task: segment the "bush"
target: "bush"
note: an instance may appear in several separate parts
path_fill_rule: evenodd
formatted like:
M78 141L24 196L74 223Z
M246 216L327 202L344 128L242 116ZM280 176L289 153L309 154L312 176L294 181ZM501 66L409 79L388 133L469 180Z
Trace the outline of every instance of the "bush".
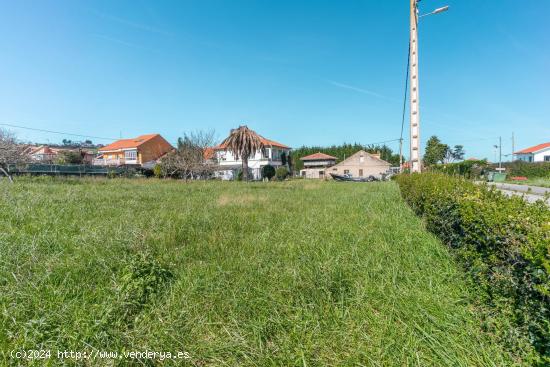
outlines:
M163 176L163 172L162 167L160 164L156 164L153 169L153 173L156 178L161 178Z
M506 173L510 176L525 176L529 178L550 178L550 162L542 162L530 163L522 161L516 161L510 162L503 163L503 167L506 168ZM493 165L496 167L499 165Z
M56 160L57 165L58 164L83 164L83 156L81 152L79 151L64 151L59 154L59 155Z
M460 176L470 179L477 179L484 176L489 166L486 160L468 160L460 162L434 165L430 166L429 170L433 172L439 172L444 173L449 175Z
M270 165L265 165L267 166L263 166L261 171L262 175L262 177L266 178L269 180L270 180L275 176L276 172L274 167Z
M287 178L288 177L290 173L287 167L285 166L279 166L276 170L276 176L278 180L283 180Z
M397 179L402 195L415 212L424 218L428 229L436 235L455 252L486 297L483 301L509 319L514 328L507 330L496 330L505 340L516 333L529 340L540 356L539 364L550 363L550 209L543 203L528 204L520 197L508 197L498 191L463 180L440 174L427 173L418 175L400 175Z

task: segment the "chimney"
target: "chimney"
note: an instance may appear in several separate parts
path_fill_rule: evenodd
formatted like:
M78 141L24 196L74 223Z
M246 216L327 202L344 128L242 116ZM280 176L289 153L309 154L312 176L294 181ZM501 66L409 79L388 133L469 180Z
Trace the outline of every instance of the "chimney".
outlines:
M379 152L375 152L377 153L371 153L371 157L372 156L379 159L381 158L381 153Z

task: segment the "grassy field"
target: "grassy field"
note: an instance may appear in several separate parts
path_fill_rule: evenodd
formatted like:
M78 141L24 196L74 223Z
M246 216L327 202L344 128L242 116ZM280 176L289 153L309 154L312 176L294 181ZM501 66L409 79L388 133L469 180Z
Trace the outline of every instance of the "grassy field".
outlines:
M188 351L190 366L499 366L511 364L506 353L482 328L479 314L473 305L476 295L467 285L460 270L444 247L428 232L400 198L397 186L392 183L353 184L313 182L255 183L198 182L190 183L148 180L84 180L78 181L24 180L12 185L0 182L0 340L4 363L19 364L7 355L13 348L85 351ZM113 365L110 360L94 360L86 365ZM154 365L180 365L182 361L164 361ZM120 364L149 365L126 361ZM50 365L62 363L52 357Z

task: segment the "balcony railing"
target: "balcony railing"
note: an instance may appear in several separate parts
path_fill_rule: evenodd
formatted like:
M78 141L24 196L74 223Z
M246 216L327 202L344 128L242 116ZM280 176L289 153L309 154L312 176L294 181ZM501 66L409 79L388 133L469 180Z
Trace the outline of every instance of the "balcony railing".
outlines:
M97 159L93 159L92 165L105 166L113 166L130 165L134 165L138 164L137 160L136 159L132 159L132 160L124 158L104 159L99 158L101 159L95 158Z

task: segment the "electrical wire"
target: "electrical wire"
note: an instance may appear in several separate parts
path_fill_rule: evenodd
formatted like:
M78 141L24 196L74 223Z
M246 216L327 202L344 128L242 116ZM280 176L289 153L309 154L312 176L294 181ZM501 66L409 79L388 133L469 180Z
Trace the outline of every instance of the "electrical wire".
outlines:
M119 138L111 138L101 137L86 135L77 134L64 132L50 130L34 128L5 123L0 123L0 126L4 126L28 130L42 132L71 136L86 138L105 140L113 140L111 141L119 140Z
M390 140L378 142L373 143L363 144L364 146L375 145L373 146L383 144L387 143L400 141L400 139L392 139L394 140Z

